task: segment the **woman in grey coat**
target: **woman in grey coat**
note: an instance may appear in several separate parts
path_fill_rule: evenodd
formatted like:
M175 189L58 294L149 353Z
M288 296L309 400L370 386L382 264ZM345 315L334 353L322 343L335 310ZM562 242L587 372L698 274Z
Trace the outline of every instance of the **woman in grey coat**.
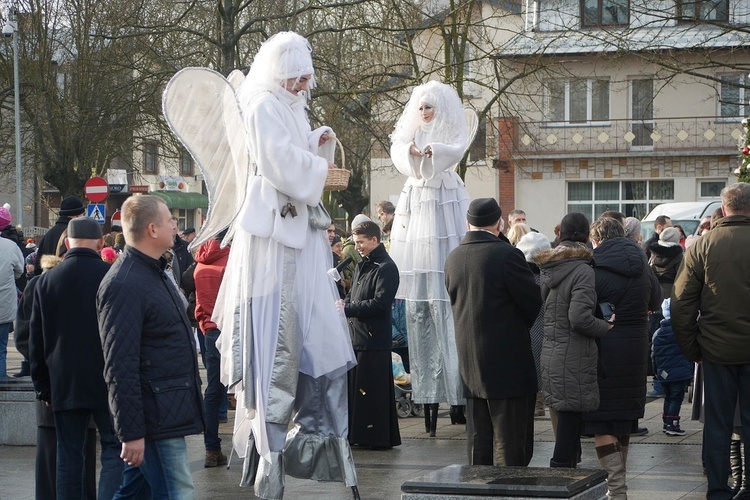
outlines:
M556 441L550 467L576 467L580 452L580 438L584 413L596 410L600 404L597 377L598 351L595 338L604 336L612 325L606 321L595 317L596 297L594 272L592 266L593 253L585 244L588 239L589 225L585 215L578 213L572 213L565 216L561 223L560 235L561 243L553 249L540 252L534 258L541 268L542 294L545 301L544 338L541 355L542 387L546 403L557 417L555 428Z

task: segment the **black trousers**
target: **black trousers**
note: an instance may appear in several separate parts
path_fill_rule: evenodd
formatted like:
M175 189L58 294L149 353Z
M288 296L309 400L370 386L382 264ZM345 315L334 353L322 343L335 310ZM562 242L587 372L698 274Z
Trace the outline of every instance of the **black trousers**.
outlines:
M469 465L524 466L528 466L533 456L534 412L536 392L523 397L497 400L467 398L467 446Z
M583 414L579 412L557 411L557 421L555 433L556 438L554 450L550 465L560 467L566 467L575 468L577 464L581 449L580 437L583 425Z

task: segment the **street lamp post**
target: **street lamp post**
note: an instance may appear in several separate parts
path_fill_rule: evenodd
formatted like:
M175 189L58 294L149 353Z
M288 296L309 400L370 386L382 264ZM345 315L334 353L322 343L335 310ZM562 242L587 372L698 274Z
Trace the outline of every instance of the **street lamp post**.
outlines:
M17 23L17 10L15 6L10 8L9 13L9 18L2 31L4 36L12 38L12 44L14 68L14 110L15 132L15 151L16 173L16 215L17 225L23 227L22 175L21 152L20 115L20 93L19 60L18 26Z

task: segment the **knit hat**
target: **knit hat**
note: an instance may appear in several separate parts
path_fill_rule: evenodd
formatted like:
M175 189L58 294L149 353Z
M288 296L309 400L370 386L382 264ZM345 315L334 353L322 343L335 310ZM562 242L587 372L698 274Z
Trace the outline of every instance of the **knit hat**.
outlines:
M531 232L526 234L520 239L515 247L522 251L527 262L534 262L533 258L536 253L543 250L550 249L551 245L547 237L540 233Z
M569 241L585 243L588 240L590 227L588 219L583 213L573 212L564 216L560 224L560 241Z
M12 217L9 209L3 206L4 207L0 207L0 229L3 229L10 225L12 220Z
M665 298L662 304L662 311L664 319L670 320L671 316L670 309L671 299L669 298Z
M369 217L364 214L358 214L353 220L351 226L352 229L356 228L356 227L364 222L371 221L372 221Z
M663 230L660 234L658 243L662 246L673 246L678 245L680 240L682 236L679 230L673 227L668 227Z
M67 237L77 239L98 239L102 237L102 233L100 224L95 219L86 217L80 217L82 218L77 218L70 221L67 228Z
M641 231L641 224L640 220L634 217L627 217L625 220L625 236L632 239L637 240L638 236Z
M27 243L25 247L27 249L36 249L37 247L37 245L35 244L33 239L29 238L28 240L27 238Z
M83 214L85 210L84 206L82 202L78 197L74 196L67 196L61 203L59 212L60 216L64 216L71 217Z
M467 212L467 220L469 224L475 227L488 227L498 222L502 215L501 210L497 202L494 198L479 198L472 201Z

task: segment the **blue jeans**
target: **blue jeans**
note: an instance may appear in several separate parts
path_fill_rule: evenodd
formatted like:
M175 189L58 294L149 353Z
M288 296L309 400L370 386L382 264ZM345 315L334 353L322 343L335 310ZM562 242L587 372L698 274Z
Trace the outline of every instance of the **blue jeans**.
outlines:
M124 464L119 456L121 447L114 433L108 410L75 409L54 412L57 439L56 480L57 498L61 500L67 499L80 500L86 490L86 444L89 420L92 415L100 434L101 452L101 469L98 490L98 498L112 498L122 482Z
M685 391L688 381L682 381L672 382L662 381L661 383L664 389L663 413L665 417L679 417L682 403L683 403Z
M732 490L726 482L730 472L729 453L735 410L739 396L740 412L744 436L750 436L750 364L736 365L721 365L704 360L702 364L704 375L704 402L705 412L704 435L704 456L708 483L707 500L727 500L733 497ZM745 452L750 453L749 439L745 443Z
M220 381L220 354L216 346L216 342L220 334L220 330L208 330L205 335L205 360L207 383L204 398L205 427L204 442L206 451L221 451L221 440L218 434L220 408L222 401L226 402L227 394L227 389Z
M195 491L190 469L185 438L176 438L153 441L145 440L145 448L144 459L139 467L127 465L123 473L123 480L119 490L114 496L112 500L137 498L143 493L143 489L150 487L153 500L166 499L193 500L195 496Z
M12 323L2 323L0 326L0 378L6 378L7 376L6 368L7 356L7 349L10 327Z

